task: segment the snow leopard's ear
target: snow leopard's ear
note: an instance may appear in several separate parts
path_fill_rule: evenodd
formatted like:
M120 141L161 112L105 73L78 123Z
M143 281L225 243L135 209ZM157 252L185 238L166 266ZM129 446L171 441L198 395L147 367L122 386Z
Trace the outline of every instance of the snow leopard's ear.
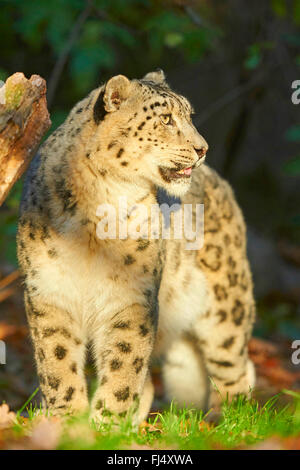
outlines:
M96 124L99 124L104 118L106 114L114 111L118 110L122 102L126 100L129 96L132 90L132 84L128 78L122 75L118 75L111 78L101 90L98 96L94 105L93 112L94 119Z
M143 78L143 80L147 81L151 81L155 83L167 85L165 75L162 69L157 69L156 71L150 72L146 74Z
M131 91L132 87L132 83L128 78L123 75L118 75L111 78L107 83L105 87L103 98L105 110L108 112L112 112L118 110L122 102L127 99Z

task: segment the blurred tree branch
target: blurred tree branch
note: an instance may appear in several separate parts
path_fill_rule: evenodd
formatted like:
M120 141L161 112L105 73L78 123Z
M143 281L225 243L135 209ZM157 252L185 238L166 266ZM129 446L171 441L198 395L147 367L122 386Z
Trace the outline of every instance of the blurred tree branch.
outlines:
M0 280L0 290L3 289L16 280L20 277L20 273L18 269L12 272L4 278Z
M249 91L259 84L265 77L270 70L265 68L261 72L256 75L250 80L245 83L239 85L230 90L221 97L211 104L200 114L194 119L195 126L200 126L223 108L240 97L241 96Z
M57 86L71 50L74 44L78 38L82 27L88 18L91 13L93 8L93 4L92 0L88 0L86 7L80 14L77 19L66 42L65 46L60 55L53 69L50 77L48 81L48 89L47 98L49 109L51 106L53 101Z
M18 269L12 272L4 278L0 280L0 302L4 301L5 300L16 292L16 286L9 286L13 283L20 277L20 273Z
M194 10L191 6L186 5L183 8L188 17L190 18L195 25L199 27L203 27L206 26L206 23L200 15L196 12Z
M131 27L112 18L112 16L110 15L105 11L101 9L97 8L95 8L95 12L97 16L101 19L109 22L114 24L119 27L124 29L130 33L135 35L140 33L141 32Z

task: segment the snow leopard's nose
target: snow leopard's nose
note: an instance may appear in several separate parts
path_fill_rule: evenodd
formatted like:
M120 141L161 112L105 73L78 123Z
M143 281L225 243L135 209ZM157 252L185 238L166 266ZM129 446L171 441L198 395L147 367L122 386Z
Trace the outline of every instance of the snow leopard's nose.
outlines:
M200 159L204 157L205 156L208 149L208 145L206 144L199 148L194 147L194 149L197 154L199 158Z
M199 160L203 158L206 154L208 150L208 144L201 134L198 133L195 135L192 144L193 142L193 147L197 155Z

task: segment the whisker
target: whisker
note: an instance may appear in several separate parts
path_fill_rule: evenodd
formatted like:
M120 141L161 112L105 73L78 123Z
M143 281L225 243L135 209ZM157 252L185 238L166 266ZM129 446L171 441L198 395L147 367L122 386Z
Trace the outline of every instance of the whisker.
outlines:
M173 153L169 153L168 156L169 157L173 156L178 157L184 160L191 160L191 157L187 156L182 156L181 154Z

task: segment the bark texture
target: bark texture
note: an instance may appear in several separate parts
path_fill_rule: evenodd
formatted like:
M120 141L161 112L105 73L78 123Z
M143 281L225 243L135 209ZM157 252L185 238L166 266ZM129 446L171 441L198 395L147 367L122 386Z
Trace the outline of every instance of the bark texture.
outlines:
M32 75L30 79L26 79L23 73L18 72L9 77L0 89L0 205L2 204L11 188L26 169L31 159L34 155L45 132L49 129L51 122L47 108L46 93L46 81L37 75Z

